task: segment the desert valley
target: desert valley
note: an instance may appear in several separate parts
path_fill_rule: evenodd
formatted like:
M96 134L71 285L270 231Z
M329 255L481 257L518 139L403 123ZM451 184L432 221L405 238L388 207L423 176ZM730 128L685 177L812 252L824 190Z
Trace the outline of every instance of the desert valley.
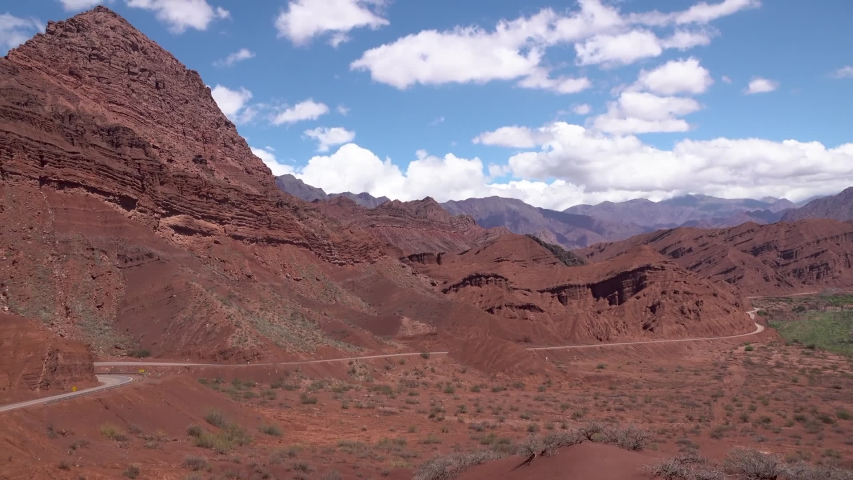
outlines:
M328 192L291 174L274 175L223 112L202 77L108 7L99 6L46 26L0 61L0 479L484 479L853 479L853 189L797 203L782 198L730 199L691 193L656 202L644 199L549 209L498 196L439 201L429 197L406 201L358 192Z

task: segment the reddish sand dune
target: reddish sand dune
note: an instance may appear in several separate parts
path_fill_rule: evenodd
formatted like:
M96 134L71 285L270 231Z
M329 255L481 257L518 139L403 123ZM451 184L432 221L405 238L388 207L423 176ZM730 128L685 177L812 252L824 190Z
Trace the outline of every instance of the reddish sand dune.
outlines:
M512 457L491 462L474 467L458 476L458 480L483 480L488 479L519 480L567 479L600 480L648 480L650 476L644 469L646 465L654 463L656 456L647 452L630 452L614 446L590 443L589 442L562 449L553 456L539 457L527 465L519 466L526 459L519 457Z

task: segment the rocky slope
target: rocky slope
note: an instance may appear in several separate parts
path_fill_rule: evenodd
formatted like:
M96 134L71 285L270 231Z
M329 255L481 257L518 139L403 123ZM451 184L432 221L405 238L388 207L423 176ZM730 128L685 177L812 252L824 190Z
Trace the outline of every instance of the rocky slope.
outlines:
M441 205L451 213L457 215L463 214L472 216L478 224L486 228L505 227L516 234L533 234L549 242L558 244L568 248L579 248L603 241L623 239L643 232L647 230L629 222L619 224L585 215L560 212L531 206L519 200L499 197L484 198L445 202Z
M342 266L374 261L383 255L382 246L355 226L345 228L313 207L276 189L274 178L219 109L201 78L109 9L99 7L63 22L49 23L47 30L0 59L0 250L0 276L3 280L3 302L9 311L40 320L58 333L83 340L104 356L144 346L156 355L175 354L224 358L251 358L283 351L296 352L349 348L325 332L345 332L355 345L376 346L370 336L323 314L301 299L310 297L367 310L359 299L333 286L326 286L317 264ZM295 281L311 276L311 284Z
M356 194L349 192L327 194L323 189L311 186L306 184L301 180L289 174L279 176L275 179L277 187L283 191L297 198L304 200L308 202L329 200L338 197L345 197L366 208L374 208L388 201L388 197L374 197L366 192Z
M393 247L399 256L424 252L460 252L485 243L509 231L503 228L486 229L479 226L472 217L465 215L451 215L439 204L430 197L421 200L408 202L388 201L374 208L368 208L358 205L347 197L340 196L316 206L328 215L337 219L345 226L356 226L371 234L380 242Z
M0 349L3 353L0 357L0 404L8 403L46 394L54 394L69 390L74 386L82 388L96 384L92 353L82 344L55 336L35 321L12 315L0 313Z
M841 221L846 221L853 220L853 186L846 189L837 195L815 199L800 208L786 212L782 220L788 222L812 218L823 218Z
M418 271L437 279L442 292L451 298L466 302L494 315L507 319L526 335L523 341L537 343L553 343L555 339L565 342L591 342L664 336L669 338L692 335L722 335L752 331L752 323L744 312L738 295L728 286L718 286L683 269L647 247L638 247L623 255L598 264L568 267L540 243L526 236L505 235L482 247L456 255L411 255L408 260Z
M828 220L804 220L799 222L762 225L750 223L727 229L706 230L686 227L645 234L620 242L600 244L577 252L592 261L607 261L620 256L639 246L648 246L682 266L715 283L733 285L746 294L763 295L819 290L828 287L853 287L853 223Z
M786 199L765 198L760 200L748 199L725 199L702 195L687 195L657 202L646 199L636 199L623 202L605 202L595 205L579 205L568 208L565 212L592 216L604 220L617 223L632 223L653 229L678 227L692 223L699 224L703 222L716 226L735 226L741 214L749 215L749 221L764 223L763 219L775 221L779 219L751 212L766 210L774 214L797 206Z

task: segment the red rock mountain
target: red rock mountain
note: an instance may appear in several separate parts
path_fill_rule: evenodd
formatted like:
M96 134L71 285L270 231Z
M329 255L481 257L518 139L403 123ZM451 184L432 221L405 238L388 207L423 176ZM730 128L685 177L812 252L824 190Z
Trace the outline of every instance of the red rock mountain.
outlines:
M685 227L642 235L620 242L599 244L577 252L592 261L605 261L615 258L641 245L650 247L683 267L719 284L731 284L746 294L765 295L817 290L827 287L853 287L853 223L828 220L804 220L799 222L762 225L750 223L727 229L707 230Z
M542 343L559 339L564 342L612 340L618 338L642 338L652 336L679 337L689 335L719 335L723 332L749 332L753 324L744 312L738 295L728 286L716 286L681 268L648 247L638 247L611 260L591 265L568 267L538 242L527 236L505 235L482 247L454 255L416 255L408 258L417 270L439 280L442 293L452 298L473 304L485 311L527 327L527 341Z
M440 346L470 365L484 369L539 368L517 343L525 339L549 345L567 340L698 334L747 327L738 298L643 249L602 266L569 267L557 260L556 253L527 237L509 237L478 227L471 217L452 217L431 199L410 203L390 202L369 211L342 197L326 204L308 204L278 190L273 177L217 107L202 79L108 8L99 7L62 22L50 23L47 29L0 61L0 309L42 322L53 334L84 342L99 356L121 356L140 347L159 357L234 359L301 357ZM467 285L464 278L497 275L508 280L488 292L488 301L476 299L477 285ZM443 251L448 262L438 266L400 263L399 256L426 259Z
M502 227L487 229L480 227L472 217L465 215L451 215L439 204L430 197L418 201L402 202L397 200L385 202L374 209L356 205L354 201L345 197L336 197L328 202L316 203L319 208L345 226L355 225L372 234L379 242L396 247L397 256L428 252L434 253L449 252L460 252L485 243L501 235L510 233L508 229Z

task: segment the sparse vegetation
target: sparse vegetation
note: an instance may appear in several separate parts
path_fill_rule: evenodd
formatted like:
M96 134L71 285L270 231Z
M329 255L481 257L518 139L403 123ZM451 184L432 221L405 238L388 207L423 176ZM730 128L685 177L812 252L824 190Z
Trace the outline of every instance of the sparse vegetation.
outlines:
M281 428L279 426L272 424L262 424L259 428L261 432L267 435L279 437L283 435Z
M527 236L546 249L550 252L560 261L565 265L570 267L583 265L587 263L583 258L571 252L566 250L560 246L548 243L532 234L528 234Z
M106 438L120 442L127 441L128 439L127 435L118 427L110 423L106 423L101 426L100 431L102 435Z

